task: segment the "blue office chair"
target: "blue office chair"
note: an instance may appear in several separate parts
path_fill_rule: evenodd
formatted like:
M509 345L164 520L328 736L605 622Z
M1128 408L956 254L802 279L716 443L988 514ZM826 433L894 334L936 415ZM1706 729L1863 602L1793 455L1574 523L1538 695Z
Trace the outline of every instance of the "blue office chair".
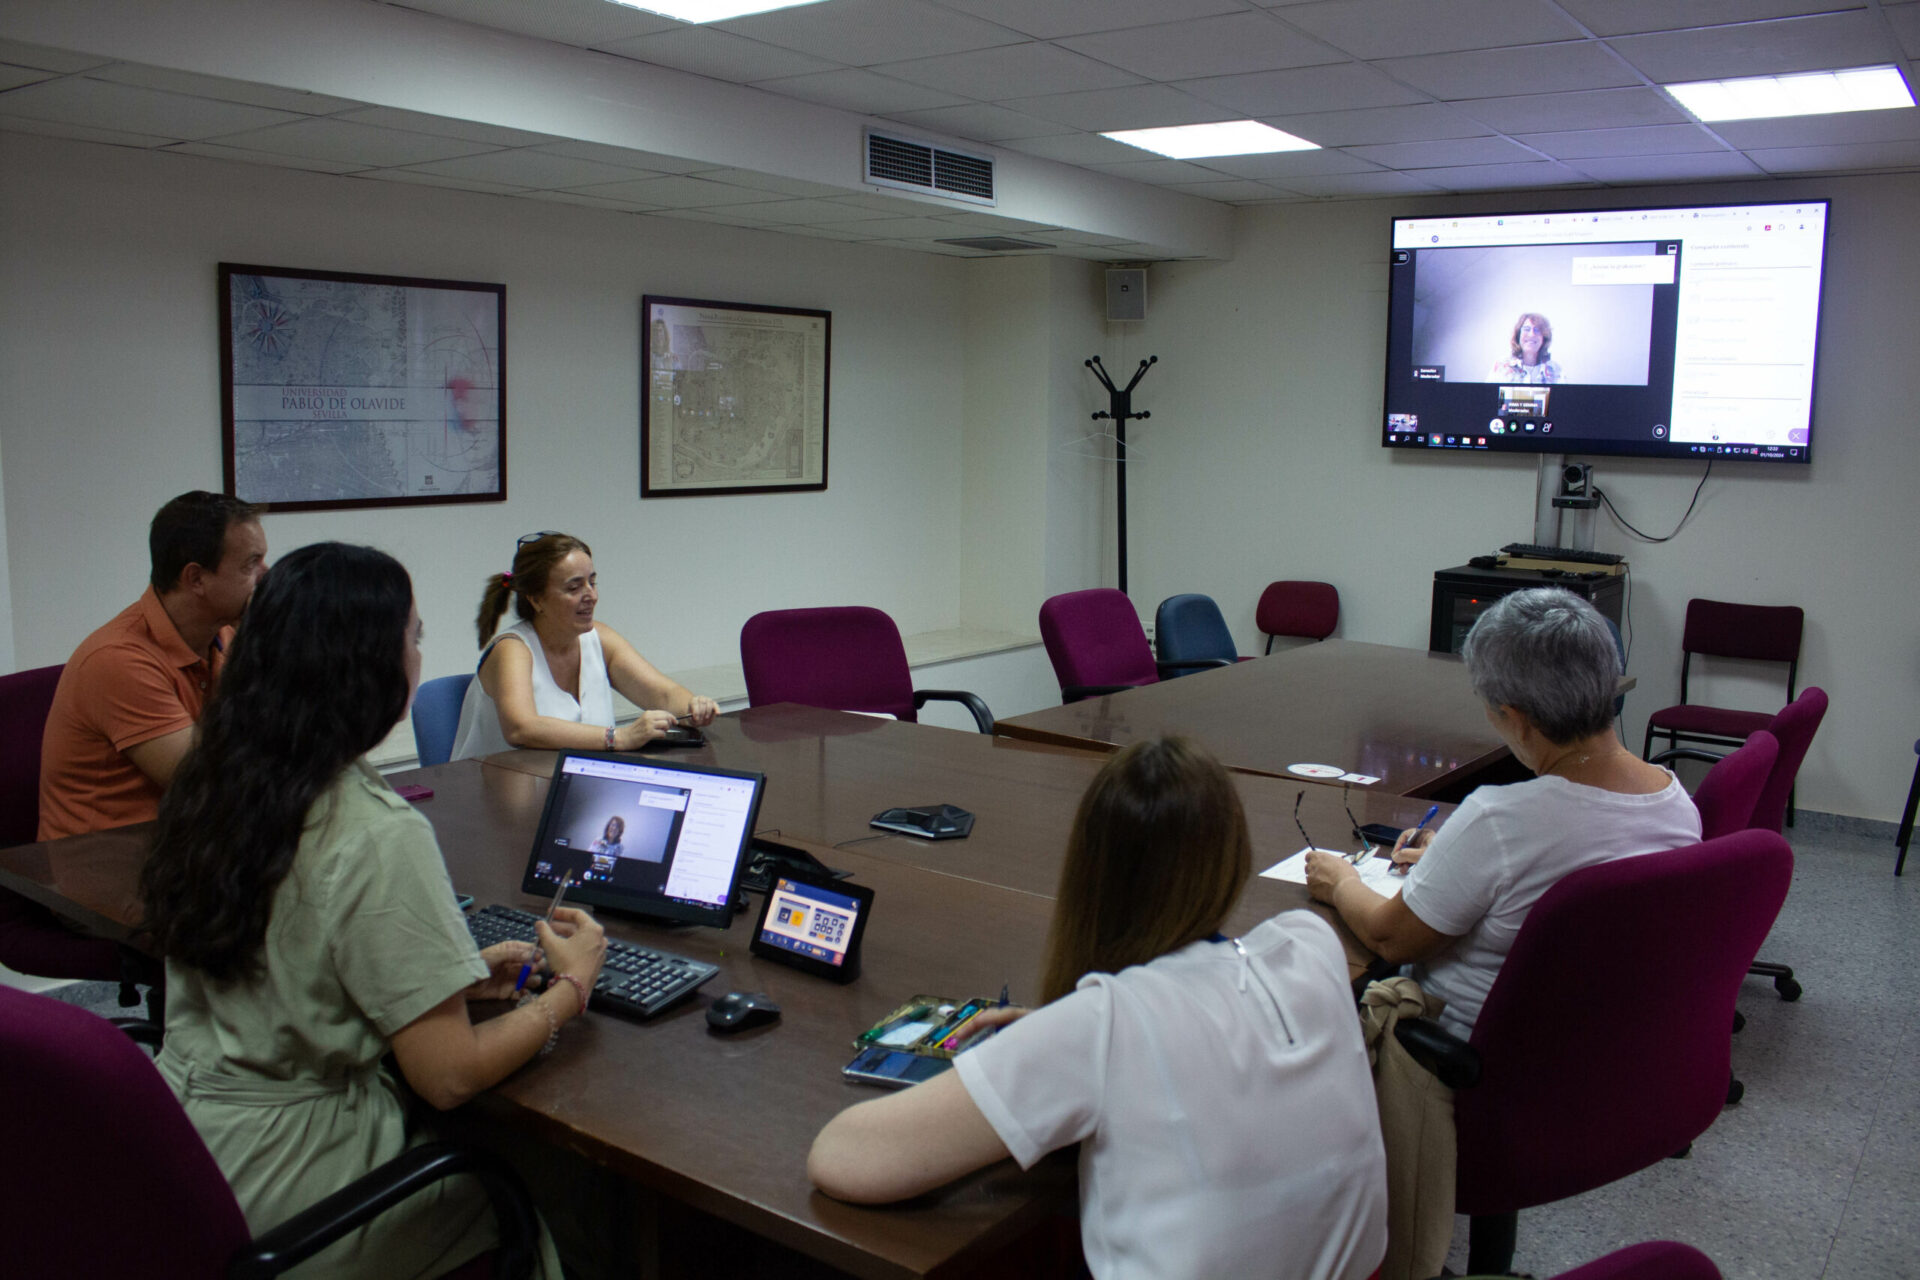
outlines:
M466 691L474 676L469 673L426 680L418 687L411 711L411 720L420 766L443 764L449 760Z
M1155 642L1159 661L1172 663L1202 660L1240 661L1235 644L1217 604L1205 594L1189 593L1169 597L1158 606L1155 622ZM1191 667L1171 672L1173 676L1190 674L1201 668Z

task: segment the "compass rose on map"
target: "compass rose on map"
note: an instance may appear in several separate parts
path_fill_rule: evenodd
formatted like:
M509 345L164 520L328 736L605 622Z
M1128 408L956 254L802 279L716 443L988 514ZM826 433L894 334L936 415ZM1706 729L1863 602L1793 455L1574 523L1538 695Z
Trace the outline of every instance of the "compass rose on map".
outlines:
M269 298L254 298L245 303L239 327L240 336L264 355L276 357L284 354L292 344L294 336L294 318L280 303Z

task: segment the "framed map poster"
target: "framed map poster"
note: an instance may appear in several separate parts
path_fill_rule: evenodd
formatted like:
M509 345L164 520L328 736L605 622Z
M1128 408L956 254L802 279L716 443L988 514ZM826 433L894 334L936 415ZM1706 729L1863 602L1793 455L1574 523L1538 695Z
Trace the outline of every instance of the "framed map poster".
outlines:
M641 402L641 491L643 497L818 490L827 488L828 420L831 312L723 303L647 295L642 300L644 393Z
M228 494L281 511L500 501L506 499L505 285L224 264L219 265L225 489Z

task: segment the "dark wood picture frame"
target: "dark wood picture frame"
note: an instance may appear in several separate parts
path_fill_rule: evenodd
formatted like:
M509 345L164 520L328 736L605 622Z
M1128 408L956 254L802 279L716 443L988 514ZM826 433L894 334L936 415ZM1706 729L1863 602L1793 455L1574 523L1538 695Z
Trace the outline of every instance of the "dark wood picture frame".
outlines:
M506 501L507 493L505 284L223 263L218 264L221 359L222 454L225 492L275 511L330 510ZM284 429L276 442L265 438L274 426Z
M831 358L831 315L829 311L646 295L641 300L640 480L642 498L813 491L827 489ZM783 385L762 365L749 362L736 380L726 358L748 333L757 331L774 337L766 346L786 346L793 377ZM768 400L786 399L785 411L799 420L782 434L777 425L753 420L766 413ZM757 428L764 433L738 461L714 456ZM728 350L716 352L706 330L726 338ZM682 442L683 416L695 439ZM737 475L715 474L737 464Z

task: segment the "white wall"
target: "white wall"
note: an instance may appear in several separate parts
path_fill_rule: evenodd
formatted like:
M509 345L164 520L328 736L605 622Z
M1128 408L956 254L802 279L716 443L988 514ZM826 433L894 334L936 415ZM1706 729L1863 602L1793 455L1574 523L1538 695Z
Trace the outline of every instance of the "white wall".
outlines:
M1132 595L1144 614L1170 593L1201 590L1219 600L1245 654L1259 651L1252 611L1265 583L1284 577L1327 578L1342 591L1341 636L1424 648L1432 571L1532 536L1533 458L1441 455L1379 447L1390 217L1504 209L1830 197L1832 201L1815 423L1816 459L1807 467L1721 462L1691 521L1672 543L1645 545L1602 517L1595 545L1631 560L1634 693L1627 698L1626 733L1637 750L1648 712L1678 700L1679 631L1688 597L1799 604L1808 612L1800 679L1826 688L1833 705L1800 776L1804 808L1895 820L1912 773L1911 741L1920 728L1920 608L1913 564L1920 542L1920 453L1911 424L1920 389L1912 313L1920 286L1920 179L1907 175L1637 191L1291 205L1242 210L1233 261L1157 265L1149 275L1149 321L1126 340L1125 364L1153 352L1162 358L1139 398L1155 417L1139 430L1143 457L1133 475ZM1640 528L1665 534L1679 520L1703 466L1693 462L1595 459L1599 484ZM1779 685L1706 686L1732 703L1764 708Z
M327 537L373 542L409 564L427 627L428 674L469 669L475 649L471 622L483 577L508 565L517 534L558 526L595 546L605 617L669 670L732 660L741 622L756 609L865 601L889 610L908 634L960 623L949 585L959 574L962 352L965 262L926 255L554 205L0 134L0 412L11 639L19 666L62 661L81 637L139 594L145 574L145 526L161 501L189 487L221 487L215 263L224 260L506 283L510 501L503 504L267 516L266 530L275 553ZM834 313L830 485L826 493L638 500L638 302L644 292L828 309Z

